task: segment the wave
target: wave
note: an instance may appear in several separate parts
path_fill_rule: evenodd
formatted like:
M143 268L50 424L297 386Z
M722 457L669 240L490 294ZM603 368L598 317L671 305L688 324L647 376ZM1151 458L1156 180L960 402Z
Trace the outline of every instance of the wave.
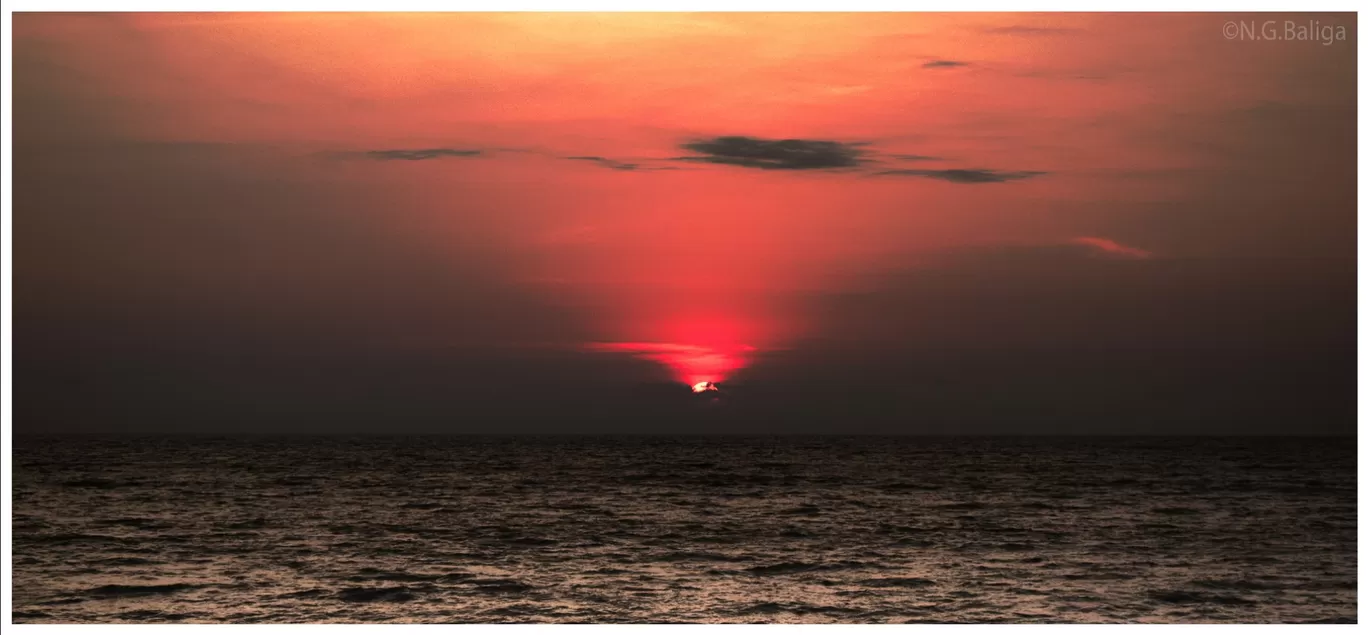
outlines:
M416 596L412 589L406 586L389 587L347 588L338 591L337 596L341 601L355 603L380 602L407 602L413 600Z
M400 572L390 572L367 568L359 571L356 575L350 576L346 579L353 582L376 581L413 582L459 581L471 578L474 575L467 573L423 574Z
M205 587L206 585L198 585L183 583L173 583L158 585L106 585L90 589L85 593L99 597L128 597L171 594Z
M1209 604L1232 605L1245 605L1256 604L1257 602L1239 596L1203 593L1180 590L1172 591L1151 592L1149 596L1157 601L1174 604Z
M890 578L883 578L867 579L860 582L861 585L871 587L889 587L912 588L919 588L936 585L935 581L923 578L909 577L892 577Z
M59 483L63 487L83 489L98 489L105 490L140 486L144 482L138 481L117 481L109 479L97 478L85 478L66 481Z
M124 612L114 615L119 619L136 621L141 622L177 622L195 618L196 614L182 613L172 613L161 611L144 609Z
M685 562L690 561L713 562L740 562L754 560L753 556L733 555L704 552L690 552L674 552L646 559L652 562Z
M473 585L476 591L484 593L521 593L534 589L531 585L510 579L467 579L462 583Z
M743 570L747 573L759 576L772 576L824 571L830 571L848 569L870 568L878 566L872 564L853 561L841 561L833 563L819 563L789 562L751 567Z

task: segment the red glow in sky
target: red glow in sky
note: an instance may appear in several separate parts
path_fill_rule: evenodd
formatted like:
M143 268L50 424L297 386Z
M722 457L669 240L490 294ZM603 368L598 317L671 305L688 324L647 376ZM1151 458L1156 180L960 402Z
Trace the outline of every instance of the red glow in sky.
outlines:
M589 349L594 351L630 354L659 363L669 369L673 379L690 386L695 386L701 383L723 383L749 364L748 355L756 349L743 345L706 345L669 343L627 342L623 343L595 343L589 345Z
M151 181L148 192L195 192L195 181L230 176L255 185L224 205L256 206L250 195L305 198L317 191L341 201L307 222L263 222L240 231L257 237L303 225L308 232L382 229L396 255L424 249L442 255L432 274L549 299L578 311L594 334L561 344L650 358L686 384L733 379L755 353L786 347L811 327L809 317L785 303L794 293L846 294L852 281L915 266L925 256L983 244L1079 245L1107 256L1133 259L1319 254L1353 247L1351 224L1317 210L1341 209L1341 189L1316 186L1314 179L1353 179L1353 162L1332 151L1344 128L1321 123L1353 118L1354 84L1333 80L1354 69L1353 44L1232 42L1220 31L1227 18L1218 15L990 14L520 14L26 14L14 19L16 146L63 169L92 157L118 157L93 173ZM204 253L189 241L222 234L222 226L174 231L185 215L171 215L162 232L128 239L129 246L162 239L162 250L130 248L115 265L133 279L150 279L166 265L138 254L171 253L188 281L227 280L224 305L296 270L301 288L315 283L308 268L345 255L287 256L263 274L244 282L241 251L219 263L174 255ZM435 319L400 334L436 346L473 329ZM737 140L797 142L806 155L785 163L763 148L726 149ZM201 170L175 184L157 182L159 161ZM459 314L494 323L512 322L511 311L488 316L473 308ZM347 216L337 209L364 199L366 210ZM1291 233L1284 209L1301 209ZM244 216L224 212L224 228ZM1324 19L1353 25L1352 15Z

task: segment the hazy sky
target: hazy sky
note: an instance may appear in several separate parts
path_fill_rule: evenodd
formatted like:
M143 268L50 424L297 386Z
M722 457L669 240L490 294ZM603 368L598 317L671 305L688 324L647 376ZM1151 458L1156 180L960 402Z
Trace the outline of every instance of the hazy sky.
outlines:
M569 432L1353 432L1357 23L1352 15L1116 14L16 14L14 21L15 430ZM705 379L729 387L728 403L703 407L679 387ZM1308 32L1316 41L1230 39L1228 21L1282 37Z

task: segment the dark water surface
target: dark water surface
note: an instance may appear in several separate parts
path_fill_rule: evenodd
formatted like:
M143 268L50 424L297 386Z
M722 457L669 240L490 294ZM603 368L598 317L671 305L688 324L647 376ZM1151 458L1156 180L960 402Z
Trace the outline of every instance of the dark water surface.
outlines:
M14 620L22 622L604 622L608 621L763 622L1275 622L1356 620L1356 440L1264 438L1070 439L1066 438L688 437L14 437Z

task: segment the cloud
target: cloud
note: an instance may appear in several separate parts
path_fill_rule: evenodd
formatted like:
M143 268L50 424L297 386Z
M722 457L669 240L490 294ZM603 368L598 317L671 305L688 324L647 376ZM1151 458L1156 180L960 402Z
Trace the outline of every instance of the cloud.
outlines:
M959 61L949 60L941 60L939 59L926 62L921 66L928 69L943 68L951 68L967 66L968 63Z
M408 161L416 161L455 157L471 157L483 155L482 150L472 149L438 148L430 148L426 149L406 149L374 150L363 152L364 158L381 161L391 161L395 160Z
M1099 261L1113 262L1120 266L1124 263L1155 260L1156 256L1153 252L1103 237L1089 236L1077 236L1046 239L996 242L962 246L934 254L930 261L940 267L965 272L991 273L1009 271L1015 274L1087 270L1099 266Z
M586 350L598 352L612 352L636 354L680 353L704 353L716 350L708 347L686 344L650 342L591 342L584 345ZM748 351L755 350L751 347L743 346L737 350Z
M852 168L860 165L862 153L857 144L836 141L795 139L771 140L745 136L723 136L681 144L682 148L697 153L702 156L680 157L675 160L701 162L771 170L814 170Z
M1145 259L1153 257L1153 253L1146 250L1124 245L1110 239L1098 237L1089 237L1085 236L1071 239L1069 243L1089 248L1093 255L1107 257L1127 259Z
M878 156L872 156L862 147L867 144L835 141L798 139L772 140L746 136L725 136L685 143L680 146L698 153L702 156L679 157L674 160L703 162L771 170L809 170L858 169L869 163L878 163ZM1027 179L1046 173L1037 171L1004 171L985 169L922 169L900 168L872 172L872 175L915 176L966 184L995 183ZM913 154L894 154L887 157L903 161L943 161L942 157ZM608 161L600 157L574 157L583 160Z
M640 167L638 164L615 161L601 156L572 156L564 158L571 160L591 162L611 169L623 171L633 171Z
M644 166L638 163L633 163L620 161L600 156L570 156L564 158L570 160L590 162L601 166L607 168L620 171L648 171L673 170L679 169L671 166Z
M1023 25L1009 25L984 29L984 33L1011 35L1033 36L1066 34L1078 32L1077 28L1050 27Z
M995 183L1026 179L1045 174L1039 171L1017 171L1013 172L984 169L949 169L939 170L917 169L899 169L879 172L875 175L916 176L947 181L955 183L970 184Z
M738 135L706 138L681 143L679 147L698 153L693 156L623 160L597 155L580 155L562 156L543 151L539 153L565 160L581 162L620 172L637 172L686 169L670 165L658 165L662 161L709 163L767 170L842 170L894 176L916 176L966 184L991 183L1026 179L1045 173L1030 171L1003 171L984 169L920 169L902 168L877 171L880 157L909 162L944 161L943 157L915 154L897 154L885 155L865 149L866 143L805 139L785 139L777 140ZM499 152L527 151L507 148L484 149L439 147L435 148L395 149L322 153L327 156L344 159L415 162L451 158L490 157Z

